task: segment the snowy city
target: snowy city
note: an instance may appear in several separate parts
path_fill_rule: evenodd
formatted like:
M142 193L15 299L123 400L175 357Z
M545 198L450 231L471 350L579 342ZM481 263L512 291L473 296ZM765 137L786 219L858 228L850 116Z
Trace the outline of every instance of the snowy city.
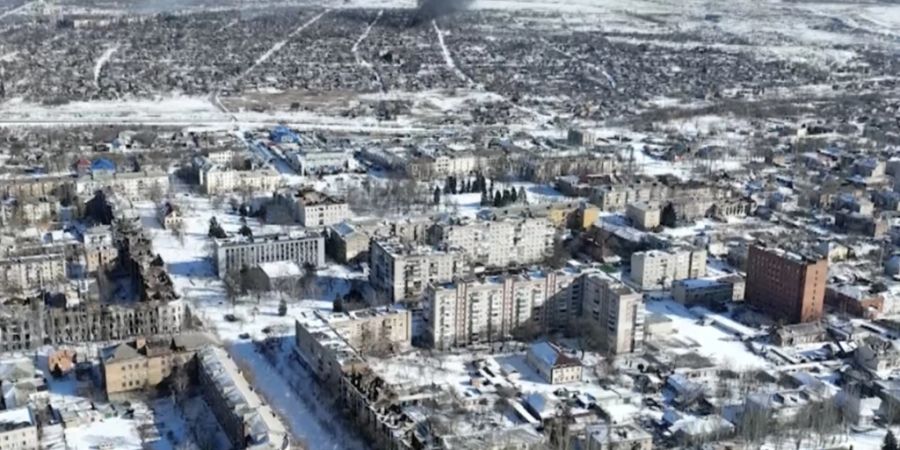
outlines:
M885 0L0 0L0 450L599 450L630 449L900 450L900 2Z

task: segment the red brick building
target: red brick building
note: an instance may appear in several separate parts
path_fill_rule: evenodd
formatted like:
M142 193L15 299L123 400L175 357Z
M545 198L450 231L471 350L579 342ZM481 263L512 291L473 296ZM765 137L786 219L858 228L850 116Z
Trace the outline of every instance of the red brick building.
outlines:
M792 324L819 320L823 314L828 264L827 260L818 256L802 255L779 249L751 246L748 253L746 287L745 296L746 302L769 314L772 318L785 324Z
M884 299L882 295L871 292L871 288L867 286L841 285L836 285L827 287L826 294L826 303L837 311L859 317L870 319L874 318L883 312Z

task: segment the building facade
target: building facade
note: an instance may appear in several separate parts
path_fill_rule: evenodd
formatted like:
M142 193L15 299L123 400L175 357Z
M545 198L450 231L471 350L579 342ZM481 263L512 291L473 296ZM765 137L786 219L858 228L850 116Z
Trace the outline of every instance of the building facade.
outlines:
M503 267L511 265L525 265L541 261L552 252L556 230L550 220L545 218L513 218L493 221L481 220L435 224L429 231L429 242L447 248L459 248L466 252L472 261L491 267Z
M314 234L306 235L266 235L254 237L253 239L237 238L219 240L215 241L217 268L217 272L220 278L224 278L229 272L238 271L245 267L250 268L262 263L293 261L302 266L308 264L318 267L325 265L325 240L323 236Z
M296 194L296 205L298 220L303 226L310 227L320 227L333 225L347 220L351 215L348 203L344 201L313 190L302 190Z
M31 410L27 407L20 407L22 408L10 409L0 412L0 450L37 450L40 446L37 424Z
M369 254L370 260L369 279L374 289L386 294L386 300L394 302L415 297L421 294L429 284L448 282L468 272L468 265L464 253L458 250L442 251L413 244L402 244L399 240L393 239L388 240L372 239Z
M584 278L582 310L582 317L587 320L599 341L601 348L608 354L620 354L637 352L643 349L645 321L646 314L643 305L641 295L624 285L597 274L586 274Z
M6 287L22 290L28 290L57 285L66 279L66 261L64 253L60 251L51 250L42 254L23 256L15 256L0 260L0 284Z
M822 318L827 278L828 264L827 259L810 253L803 255L782 250L755 246L750 246L748 255L745 299L748 303L771 315L774 319L790 324L814 321Z
M667 286L677 280L702 277L706 275L706 266L707 252L702 249L675 248L664 250L654 250L633 253L631 257L631 280L637 284L641 289L650 289L660 286Z

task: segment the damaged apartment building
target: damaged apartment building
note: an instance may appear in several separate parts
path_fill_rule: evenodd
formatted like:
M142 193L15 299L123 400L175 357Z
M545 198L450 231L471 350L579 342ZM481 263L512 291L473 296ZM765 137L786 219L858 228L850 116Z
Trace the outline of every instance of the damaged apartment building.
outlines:
M116 223L114 237L118 250L118 264L134 286L136 295L135 301L126 303L111 303L102 298L73 299L64 294L56 294L54 290L42 289L41 293L7 301L0 308L0 347L5 351L34 349L46 343L54 345L127 339L136 337L179 333L188 326L190 314L187 306L175 293L173 283L160 257L152 252L151 242L134 220L120 218Z
M750 201L734 193L728 187L721 187L713 183L689 181L685 182L669 176L649 177L642 177L630 181L617 176L591 177L586 181L579 177L570 176L557 178L557 187L568 195L585 196L603 211L625 211L629 205L643 205L641 209L655 209L663 222L667 220L665 210L670 206L673 217L667 219L682 222L688 222L705 217L714 217L721 219L746 216L750 213L752 205ZM642 228L653 228L642 223Z

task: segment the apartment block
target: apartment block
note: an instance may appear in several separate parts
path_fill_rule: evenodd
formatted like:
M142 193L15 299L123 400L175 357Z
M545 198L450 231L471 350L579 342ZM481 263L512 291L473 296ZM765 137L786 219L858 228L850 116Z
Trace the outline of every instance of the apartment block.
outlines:
M310 264L317 267L325 265L325 241L323 236L316 234L307 234L300 233L287 235L263 235L254 237L250 239L243 237L219 240L215 241L217 272L220 278L224 278L230 271L238 271L245 267L250 268L261 263L293 261L301 265Z
M40 254L13 256L0 260L0 285L9 288L24 290L28 290L57 285L66 278L66 260L62 249L48 249Z
M330 226L347 220L351 215L348 203L347 202L310 189L306 189L298 192L295 196L297 216L299 221L303 226L312 227Z
M424 304L427 339L434 348L445 349L506 339L526 330L558 330L570 324L582 314L583 293L583 280L580 271L570 268L549 272L538 271L502 276L493 276L432 285L426 290Z
M655 202L637 202L626 205L626 215L635 227L642 230L651 230L661 225L661 207L659 203Z
M148 388L155 388L178 370L189 370L185 367L192 361L196 351L205 346L215 344L215 340L210 336L199 333L189 333L167 338L147 339L143 338L105 348L100 351L101 374L106 392L108 397Z
M541 261L552 252L556 230L548 218L510 218L498 220L476 220L452 219L446 222L435 224L429 231L429 243L446 248L457 248L466 252L472 262L478 263L491 267L505 267L511 265L525 265Z
M667 286L677 280L702 277L706 275L706 265L707 253L704 249L673 248L665 250L654 250L633 253L631 257L631 280L642 289L650 289L662 286Z
M112 232L110 226L98 225L85 230L83 234L83 239L85 263L85 270L89 273L94 273L102 268L110 266L115 262L118 256L118 249L113 241Z
M348 344L362 353L375 352L399 352L407 349L411 346L412 332L412 323L410 311L401 305L388 305L342 313L331 313L326 318L328 324L346 340Z
M223 348L208 346L197 351L198 376L201 393L224 432L228 437L234 449L265 450L276 450L290 448L290 435L272 408L261 399L244 377L237 365Z
M768 248L756 245L750 247L748 255L745 299L750 304L771 315L774 319L790 324L819 320L823 313L828 267L827 259L811 252L803 252L797 253L776 248Z
M645 312L642 300L642 296L624 285L599 274L585 274L583 284L582 317L592 324L592 329L597 335L604 351L609 354L620 354L636 352L642 350L644 339Z
M170 181L167 173L159 170L147 170L136 172L92 173L91 175L79 178L76 182L76 191L81 195L90 197L97 190L109 189L113 192L128 199L135 200L150 197L153 192L165 193L169 190Z
M205 164L199 170L199 183L204 193L209 194L229 193L238 190L265 192L271 192L277 189L282 181L278 173L273 170L265 168L243 171L229 169L213 164Z
M369 254L370 260L369 279L374 289L386 294L387 300L394 302L413 298L421 294L429 284L448 282L467 273L469 267L465 254L459 250L440 251L430 247L413 244L405 244L396 239L372 239Z
M31 410L27 407L20 407L22 408L11 409L0 411L0 450L36 450L40 448L39 444L37 424Z

